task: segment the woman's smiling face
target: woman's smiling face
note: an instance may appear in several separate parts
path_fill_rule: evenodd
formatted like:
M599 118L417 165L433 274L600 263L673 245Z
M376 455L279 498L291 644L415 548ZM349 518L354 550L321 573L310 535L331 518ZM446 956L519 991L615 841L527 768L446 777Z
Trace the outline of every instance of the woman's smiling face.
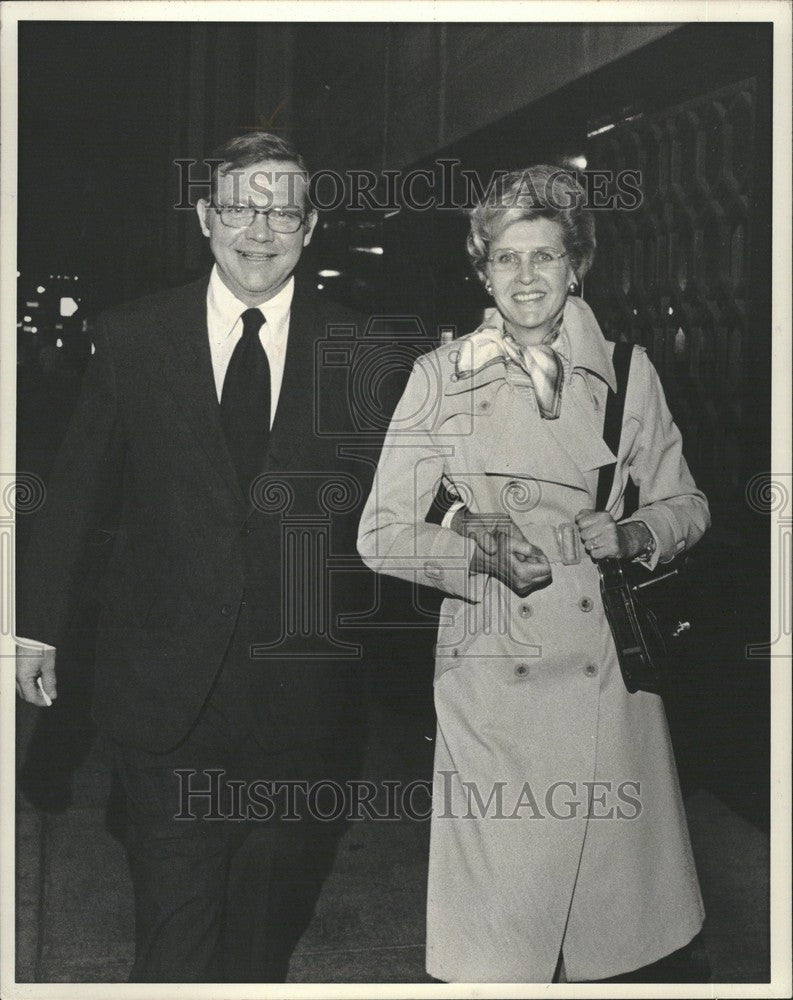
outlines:
M506 329L522 344L539 344L553 328L563 308L575 275L567 256L558 257L565 252L562 229L556 221L543 217L510 221L508 214L501 224L495 226L489 249L491 259L500 251L509 249L519 251L519 266L514 270L498 268L491 262L487 263L486 272L496 306L504 318ZM529 258L530 252L543 249L551 251L553 256L545 266L536 266Z

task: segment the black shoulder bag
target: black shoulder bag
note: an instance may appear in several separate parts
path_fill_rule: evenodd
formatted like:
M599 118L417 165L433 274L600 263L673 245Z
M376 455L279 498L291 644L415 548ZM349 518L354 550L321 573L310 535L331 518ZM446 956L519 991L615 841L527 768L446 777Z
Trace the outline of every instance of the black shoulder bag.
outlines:
M609 558L598 562L602 598L615 643L625 686L630 693L642 690L661 694L669 677L672 649L676 652L690 629L687 613L684 570L687 558L682 554L671 562L658 565L654 571L632 561ZM613 359L617 385L616 393L609 391L604 422L604 440L614 454L618 454L633 347L630 343L615 343ZM596 506L598 510L605 510L616 469L613 464L600 468ZM630 517L638 509L638 487L630 480L626 489L623 517Z

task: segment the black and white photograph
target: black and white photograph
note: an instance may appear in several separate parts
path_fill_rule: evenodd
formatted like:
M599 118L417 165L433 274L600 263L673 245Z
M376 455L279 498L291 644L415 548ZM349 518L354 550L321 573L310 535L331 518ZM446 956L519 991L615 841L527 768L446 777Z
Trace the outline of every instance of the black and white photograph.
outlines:
M2 3L0 318L2 677L0 995L12 997L286 997L787 996L791 994L791 311L791 5L786 2L416 2Z

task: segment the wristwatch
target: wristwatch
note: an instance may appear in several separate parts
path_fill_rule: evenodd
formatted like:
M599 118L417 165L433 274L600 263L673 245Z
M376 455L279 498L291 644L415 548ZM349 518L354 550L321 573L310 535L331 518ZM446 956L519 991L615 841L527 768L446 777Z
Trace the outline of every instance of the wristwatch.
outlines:
M644 561L650 558L655 552L657 547L655 538L647 526L642 520L635 523L642 524L647 530L649 535L649 539L641 549L633 556L634 560Z

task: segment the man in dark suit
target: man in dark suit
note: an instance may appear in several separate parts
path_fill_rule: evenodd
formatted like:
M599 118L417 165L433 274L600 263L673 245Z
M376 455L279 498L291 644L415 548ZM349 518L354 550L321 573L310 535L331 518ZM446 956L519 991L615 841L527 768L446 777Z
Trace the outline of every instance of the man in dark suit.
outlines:
M136 906L136 956L132 981L283 981L289 956L308 918L332 854L339 812L336 789L354 772L362 721L357 648L332 633L337 614L350 600L343 573L329 573L327 555L354 553L356 499L367 496L338 443L352 427L344 386L320 386L316 346L332 328L354 328L361 318L301 287L293 274L318 220L308 201L306 164L290 143L268 133L254 133L233 140L216 152L211 197L198 203L199 222L216 260L210 278L112 310L100 317L82 395L55 466L17 583L17 634L29 640L17 656L17 688L24 700L44 706L56 697L57 648L66 630L88 538L104 497L120 483L123 500L113 551L101 587L93 714L106 738L127 797L130 859ZM33 657L32 643L49 644Z

